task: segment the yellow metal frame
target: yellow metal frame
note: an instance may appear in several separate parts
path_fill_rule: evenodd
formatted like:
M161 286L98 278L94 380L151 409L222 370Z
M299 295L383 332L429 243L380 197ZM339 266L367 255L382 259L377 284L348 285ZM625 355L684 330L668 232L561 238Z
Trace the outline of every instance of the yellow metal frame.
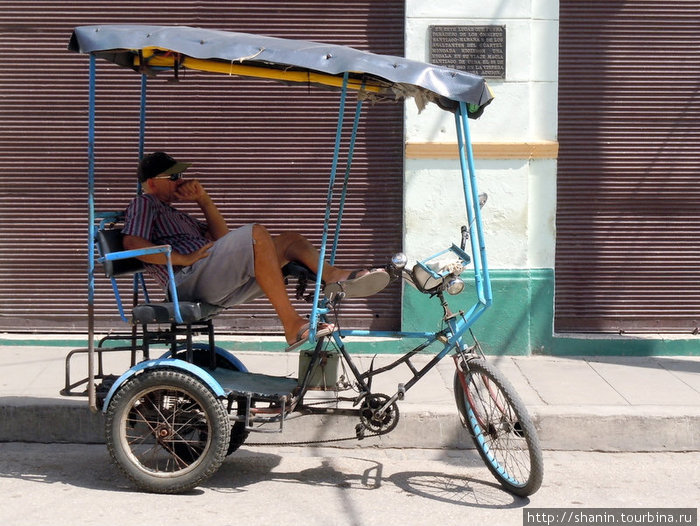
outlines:
M309 71L287 70L246 65L238 61L225 62L220 60L194 58L167 49L156 47L150 47L141 49L141 55L135 54L133 65L137 68L141 67L141 58L142 56L146 67L168 67L173 68L177 65L188 69L233 75L259 78L273 80L290 82L319 84L340 89L343 85L343 77ZM378 93L382 92L382 86L375 82L370 82L349 78L347 87L354 90ZM159 52L167 53L162 56Z

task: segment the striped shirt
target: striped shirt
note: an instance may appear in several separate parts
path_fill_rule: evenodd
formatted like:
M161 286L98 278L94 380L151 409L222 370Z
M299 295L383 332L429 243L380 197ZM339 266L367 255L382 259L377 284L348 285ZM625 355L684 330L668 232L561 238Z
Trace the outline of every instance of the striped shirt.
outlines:
M135 197L126 210L123 230L123 234L141 237L156 245L171 245L173 251L183 254L188 254L196 251L209 242L205 235L208 229L206 222L196 220L189 215L174 208L151 194L143 194ZM163 287L167 286L168 280L167 267L164 265L146 264L146 269Z

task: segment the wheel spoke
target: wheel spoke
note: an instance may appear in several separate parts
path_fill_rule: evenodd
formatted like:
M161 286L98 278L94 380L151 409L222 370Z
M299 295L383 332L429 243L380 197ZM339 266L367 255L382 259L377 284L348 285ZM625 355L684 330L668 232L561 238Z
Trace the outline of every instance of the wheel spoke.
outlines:
M105 421L107 444L112 458L127 476L141 488L162 493L180 492L195 487L212 474L223 462L229 445L231 425L225 407L204 382L188 373L168 369L156 369L143 372L128 380L117 390L108 407Z
M210 433L203 415L204 411L200 404L185 393L174 389L158 389L145 393L135 401L127 419L126 441L132 453L145 468L158 472L172 473L186 468L195 462L205 449L203 444Z
M516 427L517 420L508 401L504 397L502 392L485 374L472 374L468 384L472 393L470 399L475 401L472 408L482 426L482 433L484 433L484 442L493 458L508 477L512 478L517 483L526 482L529 471L529 455L526 448L514 431Z

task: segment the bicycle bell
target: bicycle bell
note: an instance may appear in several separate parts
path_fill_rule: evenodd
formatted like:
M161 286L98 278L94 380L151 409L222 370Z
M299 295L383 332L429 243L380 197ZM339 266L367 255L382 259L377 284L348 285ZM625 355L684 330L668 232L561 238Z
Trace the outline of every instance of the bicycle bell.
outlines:
M406 254L402 252L398 252L392 256L390 265L395 269L399 270L403 269L406 265L408 261Z

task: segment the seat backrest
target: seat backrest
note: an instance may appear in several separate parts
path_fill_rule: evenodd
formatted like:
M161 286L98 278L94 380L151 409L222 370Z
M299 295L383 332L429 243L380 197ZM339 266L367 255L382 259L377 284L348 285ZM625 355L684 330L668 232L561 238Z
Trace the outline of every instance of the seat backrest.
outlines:
M106 228L97 231L97 244L100 255L104 256L107 254L124 250L122 228ZM128 258L111 261L104 261L103 266L106 277L110 278L123 275L132 274L143 271L144 267L143 262L136 258Z
M145 324L158 323L176 323L176 310L175 303L169 299L165 302L155 303L150 303L145 283L140 275L141 289L143 293L143 303L133 306L132 317L132 323ZM125 315L116 277L126 275L138 273L144 271L144 264L138 258L127 258L110 261L104 261L103 265L106 277L111 279L117 305L121 316L124 321L129 321ZM200 302L183 302L177 301L182 323L188 324L209 320L224 309L224 308ZM124 251L123 242L123 236L121 228L111 227L97 230L97 244L101 257L111 253Z

